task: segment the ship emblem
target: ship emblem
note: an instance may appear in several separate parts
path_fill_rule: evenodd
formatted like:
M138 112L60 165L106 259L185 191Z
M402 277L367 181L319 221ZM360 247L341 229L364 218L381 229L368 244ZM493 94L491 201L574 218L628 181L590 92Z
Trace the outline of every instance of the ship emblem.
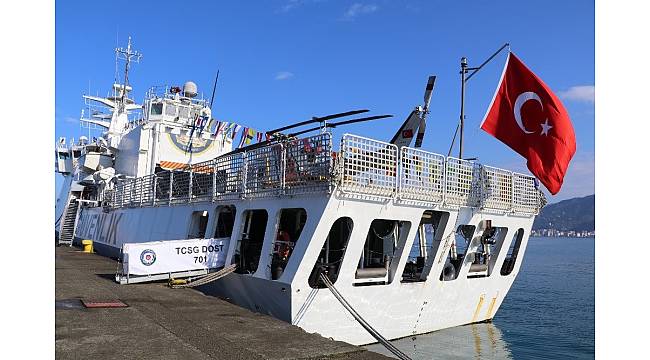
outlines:
M155 261L156 259L156 255L154 251L150 249L145 249L141 254L140 259L143 265L148 266L152 265Z
M213 140L205 139L201 137L196 135L191 138L185 134L168 134L170 140L175 147L180 150L184 152L188 152L190 148L190 142L192 146L192 153L197 154L203 152L209 149L213 144Z

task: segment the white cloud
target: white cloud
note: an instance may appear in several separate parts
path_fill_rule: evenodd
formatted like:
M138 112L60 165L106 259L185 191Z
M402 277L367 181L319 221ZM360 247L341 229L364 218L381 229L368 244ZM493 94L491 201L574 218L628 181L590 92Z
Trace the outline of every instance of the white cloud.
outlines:
M277 80L286 80L291 78L295 75L293 73L286 71L277 72L274 79Z
M347 20L351 20L355 19L359 15L372 13L378 10L378 6L373 4L369 4L353 3L343 15L343 19Z
M277 11L281 13L286 13L292 10L302 4L302 1L300 0L289 0Z
M562 98L569 100L593 103L595 102L595 86L591 85L585 85L583 86L574 86L565 91L560 91L559 94Z
M79 120L76 118L69 116L68 116L64 118L64 121L68 123L77 123Z

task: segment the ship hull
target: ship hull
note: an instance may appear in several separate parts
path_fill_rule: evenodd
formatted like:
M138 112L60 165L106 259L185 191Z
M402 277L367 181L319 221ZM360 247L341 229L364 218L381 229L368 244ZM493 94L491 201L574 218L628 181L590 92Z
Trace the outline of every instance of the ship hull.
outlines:
M406 205L391 201L354 201L338 194L281 198L264 198L253 201L239 200L164 206L121 208L106 212L99 208L82 208L77 229L77 239L93 239L97 253L115 258L119 257L122 244L131 243L189 238L192 214L208 211L206 238L215 232L217 211L222 206L234 206L237 213L225 264L234 263L237 244L241 239L245 220L242 215L247 210L264 209L268 214L259 264L256 271L247 274L235 273L198 289L208 294L229 299L240 306L287 321L308 331L354 344L365 344L376 342L343 307L327 288L314 288L309 282L309 277L333 222L342 217L350 217L355 224L334 285L363 318L389 340L492 319L500 307L518 272L526 247L534 216L518 216L485 212L470 208L449 208ZM393 219L418 225L425 210L440 211L448 216L439 236L442 240L430 257L430 270L426 281L404 281L403 275L408 258L408 250L412 249L418 226L411 226L384 283L366 285L355 276L368 229L374 219ZM471 277L471 260L465 260L455 280L443 281L441 275L450 251L449 241L461 223L480 227L484 219L490 219L493 227L507 228L507 233L498 253L494 254L494 266L489 276ZM282 209L306 209L307 219L295 248L281 276L273 281L272 266L273 241L278 230L278 219ZM509 275L501 275L499 271L505 259L514 234L519 229L524 229L515 265ZM475 249L470 245L468 253Z

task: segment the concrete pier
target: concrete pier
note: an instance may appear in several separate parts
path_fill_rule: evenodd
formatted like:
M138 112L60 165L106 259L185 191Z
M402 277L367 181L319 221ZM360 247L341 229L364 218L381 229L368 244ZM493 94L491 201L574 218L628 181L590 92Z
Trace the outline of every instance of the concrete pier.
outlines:
M265 315L257 314L217 298L208 296L191 289L170 289L163 283L128 285L119 285L114 280L117 265L115 261L93 254L82 253L78 248L56 247L56 307L56 359L291 359L390 359L382 355L346 343L324 338L316 334L310 334L297 327ZM124 308L85 308L79 300L102 301L119 300L129 306Z

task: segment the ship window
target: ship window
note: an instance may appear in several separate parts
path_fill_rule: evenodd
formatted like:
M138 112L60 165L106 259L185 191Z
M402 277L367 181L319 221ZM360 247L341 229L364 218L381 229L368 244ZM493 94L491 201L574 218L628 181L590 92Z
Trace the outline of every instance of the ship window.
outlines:
M150 114L153 115L162 115L163 109L163 104L161 103L154 103L152 104L151 105L151 110Z
M292 254L296 244L304 227L307 217L305 209L300 208L281 209L278 225L277 233L274 242L271 267L273 280L280 278Z
M409 253L408 258L402 277L402 282L413 282L424 281L427 279L441 242L445 227L449 218L449 213L437 211L427 210L423 214L412 246Z
M308 281L311 288L326 288L325 284L320 279L320 274L324 273L332 283L336 283L341 265L353 227L353 222L351 218L347 217L341 217L334 222L330 230L314 266Z
M176 115L177 110L176 106L171 104L167 104L165 107L165 114L166 116L175 117Z
M255 210L247 210L243 212L243 222L241 233L241 237L237 244L234 256L234 262L238 264L237 272L244 274L252 274L256 271L259 264L262 246L264 241L265 234L268 217L268 211L261 209Z
M189 113L190 109L188 107L180 106L179 109L179 118L184 119L190 118L189 117Z
M410 222L385 219L375 219L371 224L367 235L363 250L360 257L355 275L355 279L361 279L363 283L380 284L390 283L392 279L390 272L394 271L397 264L392 264L394 259L399 260L398 256L405 243L406 238L410 229Z
M59 153L59 158L64 160L69 158L69 153L67 152L59 152L58 155Z
M521 227L515 234L512 240L507 253L506 258L502 266L500 271L501 275L509 275L513 271L524 234L524 231Z
M191 218L190 227L187 238L189 239L204 238L206 233L208 218L208 211L196 211L192 212Z
M473 225L460 225L457 229L454 238L450 245L448 256L440 276L440 280L445 281L450 281L456 279L462 266L464 257L469 244L473 237L476 227Z
M235 219L236 211L235 206L221 206L217 208L217 218L216 227L215 231L214 238L229 238L231 237Z
M491 227L491 220L483 220L482 223L484 229L481 234L476 249L473 253L468 255L473 257L468 274L468 278L487 277L491 274L507 233L507 227Z

